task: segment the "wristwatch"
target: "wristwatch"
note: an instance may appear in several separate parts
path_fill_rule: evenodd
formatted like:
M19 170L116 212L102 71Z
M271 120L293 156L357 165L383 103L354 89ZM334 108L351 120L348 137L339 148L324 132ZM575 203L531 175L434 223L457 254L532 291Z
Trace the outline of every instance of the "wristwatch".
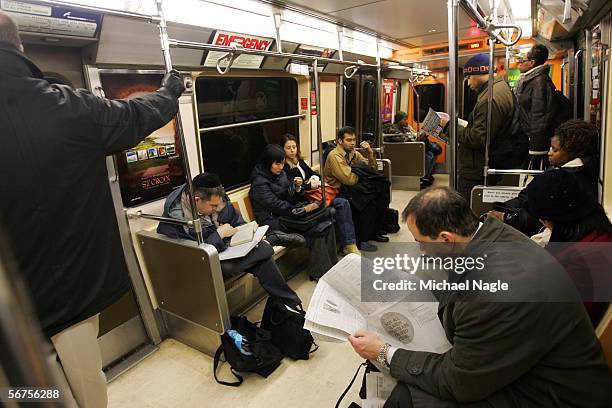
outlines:
M377 359L377 362L381 364L384 368L385 367L389 368L390 366L387 361L387 358L386 358L388 351L391 346L390 344L386 343L381 346Z

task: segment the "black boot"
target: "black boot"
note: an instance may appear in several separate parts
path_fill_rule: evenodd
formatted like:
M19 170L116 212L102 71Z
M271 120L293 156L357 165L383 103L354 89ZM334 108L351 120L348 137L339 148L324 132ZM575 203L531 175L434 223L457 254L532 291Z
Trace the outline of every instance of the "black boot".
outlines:
M287 233L277 230L270 232L266 235L266 240L273 246L281 246L289 248L293 248L302 247L306 246L306 240L302 235L294 233Z

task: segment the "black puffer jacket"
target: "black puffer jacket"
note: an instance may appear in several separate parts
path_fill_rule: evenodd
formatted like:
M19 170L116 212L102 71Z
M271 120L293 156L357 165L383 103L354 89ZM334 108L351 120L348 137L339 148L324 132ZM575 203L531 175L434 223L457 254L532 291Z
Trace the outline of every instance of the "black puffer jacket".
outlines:
M550 138L553 136L555 116L557 112L557 104L555 96L555 87L549 76L550 67L546 64L533 69L518 80L515 89L515 93L520 105L520 122L523 130L529 138L530 142L530 150L531 154L537 153L546 154L550 146Z
M42 328L49 337L76 323L95 315L121 297L130 286L108 179L105 157L132 147L145 137L171 120L178 109L178 100L165 89L128 100L113 101L97 97L87 90L74 90L67 86L49 84L35 65L14 48L0 44L0 124L2 145L6 152L0 164L0 222L6 230L22 277L29 287Z
M272 174L269 170L263 168L261 164L257 164L253 170L251 176L251 186L249 195L256 220L260 225L269 225L272 230L279 230L279 224L278 217L283 216L292 215L292 209L297 208L299 201L305 201L303 190L298 194L295 190L294 184L289 181L284 171L277 175Z

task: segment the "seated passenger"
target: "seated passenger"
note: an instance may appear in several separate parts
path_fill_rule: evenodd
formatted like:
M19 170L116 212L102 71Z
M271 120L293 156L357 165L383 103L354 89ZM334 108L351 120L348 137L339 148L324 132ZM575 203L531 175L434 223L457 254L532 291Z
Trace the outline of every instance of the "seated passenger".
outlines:
M548 155L548 160L551 165L566 172L574 174L584 190L595 197L597 196L597 179L596 170L591 158L593 144L597 134L597 130L593 125L581 120L571 120L564 123L557 128L554 135L551 139L551 146ZM506 201L503 205L509 212L492 211L488 214L495 216L529 236L536 234L541 227L537 218L529 214L526 208L528 200L527 190L523 189L517 198Z
M218 175L211 173L203 173L193 179L195 202L200 220L202 224L202 233L205 243L215 246L219 253L223 251L228 247L231 236L236 232L236 227L245 223L239 212L235 210L226 194ZM274 251L269 242L263 240L244 257L220 261L223 277L228 278L247 272L253 274L268 294L281 298L287 305L293 307L301 305L301 301L297 295L287 284L273 259ZM180 220L193 220L190 205L190 201L185 184L174 189L165 201L163 216ZM183 226L160 222L156 231L169 237L196 240L194 229Z
M281 217L298 220L306 214L319 210L321 204L307 202L305 197L302 177L295 177L290 183L284 170L285 158L284 150L276 144L269 144L265 148L259 162L252 171L251 178L251 187L249 193L255 217L258 223L268 225L272 231L280 230L285 232L294 233L299 231L289 229L287 222L283 223ZM307 230L303 233L310 251L308 271L311 279L317 279L329 270L337 261L337 256L334 229L331 216L326 212L321 214L322 218L313 220L313 226L306 226Z
M308 196L309 191L318 189L317 193L321 192L321 184L319 175L306 164L302 158L297 142L297 137L287 134L282 137L281 143L285 154L285 163L284 170L289 180L302 179L303 187ZM360 254L356 244L355 229L353 223L350 205L346 199L338 197L334 197L331 205L335 210L335 215L340 235L340 243L343 255L350 253ZM322 201L315 201L320 206ZM310 202L314 200L309 197ZM330 201L326 197L326 202Z
M577 178L573 174L560 170L551 170L535 178L527 187L529 213L538 218L546 227L552 231L547 249L554 255L565 268L580 292L593 326L596 327L608 308L608 302L591 302L595 300L609 300L612 289L612 256L600 245L588 245L594 242L612 242L612 224L603 209L590 194L584 192Z
M442 149L437 143L430 141L426 135L421 133L417 135L417 132L407 123L407 115L404 111L399 111L395 114L394 123L389 129L388 132L402 134L401 136L385 136L385 142L414 142L419 141L425 143L425 163L426 167L425 171L425 175L421 180L422 187L426 187L433 184L433 174L435 166L435 156L442 153Z
M388 181L385 188L381 183L370 183L369 179L378 179L382 176L377 171L377 163L372 150L368 142L361 142L361 147L367 150L368 159L355 150L356 144L355 130L348 126L340 129L338 133L337 147L329 153L325 162L325 182L332 187L339 190L341 197L347 198L351 205L353 222L355 227L358 248L364 251L376 251L377 247L366 241L373 240L380 242L388 242L389 238L385 236L386 232L381 230L384 214L389 204ZM362 180L355 172L356 168L362 175L367 175L367 179ZM365 169L365 165L374 170Z
M493 217L489 217L481 224L466 202L458 193L447 188L433 188L421 192L411 200L404 210L402 216L415 240L429 253L434 245L445 247L445 255L475 260L485 254L484 269L474 268L461 273L449 271L449 283L484 280L507 282L508 294L477 291L448 290L440 293L438 315L452 348L441 354L390 347L373 332L359 331L348 338L354 349L363 358L377 361L390 368L390 375L399 381L384 407L570 407L612 407L612 376L592 327L582 306L575 301L570 290L567 302L556 302L551 287L564 280L565 274L554 258L526 237ZM549 269L536 276L529 273L531 268L548 264ZM526 293L532 301L507 301L514 296L522 298Z

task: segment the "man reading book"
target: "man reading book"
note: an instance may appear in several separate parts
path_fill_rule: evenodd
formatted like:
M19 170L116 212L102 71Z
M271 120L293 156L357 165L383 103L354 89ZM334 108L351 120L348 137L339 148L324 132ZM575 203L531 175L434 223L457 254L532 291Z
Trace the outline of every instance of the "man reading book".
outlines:
M237 227L246 224L239 212L234 209L229 200L218 176L212 173L203 173L193 179L194 194L198 215L202 224L202 232L205 243L215 246L219 253L223 252L228 247L232 236L236 233ZM280 298L289 306L296 306L301 305L301 301L297 295L287 284L272 257L274 252L270 242L263 240L244 257L221 261L221 269L224 277L228 278L246 272L253 274L258 280L261 285L269 294ZM164 207L163 217L185 220L193 220L186 184L175 188L167 198ZM195 240L195 233L192 228L160 222L157 231L170 237Z

